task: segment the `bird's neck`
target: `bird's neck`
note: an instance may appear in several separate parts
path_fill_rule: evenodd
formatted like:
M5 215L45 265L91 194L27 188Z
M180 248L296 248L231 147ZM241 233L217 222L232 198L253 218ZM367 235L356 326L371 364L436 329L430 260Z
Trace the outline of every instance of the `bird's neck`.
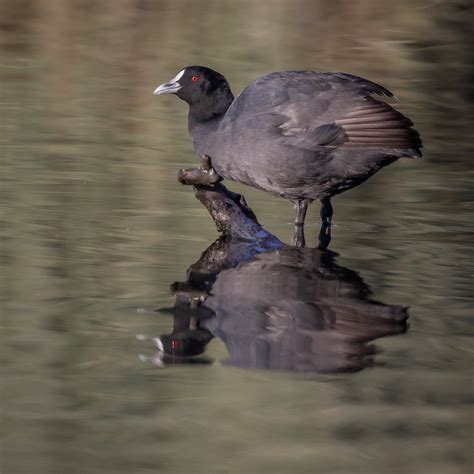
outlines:
M202 97L197 101L189 105L188 125L190 132L196 126L210 122L214 123L222 118L234 100L234 96L229 88L218 91L214 91L212 95Z

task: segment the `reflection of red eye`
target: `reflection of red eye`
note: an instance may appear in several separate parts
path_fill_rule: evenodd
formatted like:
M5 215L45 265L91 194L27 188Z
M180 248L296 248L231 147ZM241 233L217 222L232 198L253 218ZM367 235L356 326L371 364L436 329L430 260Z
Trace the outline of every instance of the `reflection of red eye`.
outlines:
M191 77L192 82L197 82L199 79L199 77L194 75L194 76Z

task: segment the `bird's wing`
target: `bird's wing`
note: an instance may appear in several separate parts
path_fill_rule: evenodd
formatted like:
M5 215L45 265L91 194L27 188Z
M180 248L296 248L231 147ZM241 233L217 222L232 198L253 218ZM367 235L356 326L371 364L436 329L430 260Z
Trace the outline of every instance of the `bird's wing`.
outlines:
M229 119L251 116L261 124L266 123L272 131L285 138L286 144L309 150L319 150L323 147L330 148L338 147L351 148L392 148L412 150L414 156L418 155L422 144L418 134L412 127L413 123L409 119L386 103L373 98L372 94L393 97L392 93L380 85L356 76L342 73L315 73L307 71L296 71L271 74L258 79L238 96L228 111Z

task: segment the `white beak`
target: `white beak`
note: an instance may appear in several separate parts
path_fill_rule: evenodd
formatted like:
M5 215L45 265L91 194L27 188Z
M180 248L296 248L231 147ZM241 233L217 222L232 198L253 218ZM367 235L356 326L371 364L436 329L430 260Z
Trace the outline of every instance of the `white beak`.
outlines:
M163 84L157 87L154 92L155 95L159 95L167 93L174 93L178 92L181 88L182 87L178 82L184 74L185 70L184 69L178 73L175 77L166 83Z

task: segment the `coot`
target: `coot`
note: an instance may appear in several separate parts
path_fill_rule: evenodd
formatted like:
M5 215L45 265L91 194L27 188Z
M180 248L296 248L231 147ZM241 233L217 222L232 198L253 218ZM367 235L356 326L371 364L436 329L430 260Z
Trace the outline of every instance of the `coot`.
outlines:
M189 104L188 126L195 152L200 156L205 154L211 156L213 168L224 178L252 186L293 201L295 211L295 225L303 225L308 204L317 198L322 202L321 215L323 222L330 224L332 214L331 197L362 183L380 169L402 157L421 157L422 140L410 120L385 102L375 99L373 95L394 97L389 90L371 81L349 74L337 72L320 73L308 71L275 72L256 79L235 99L227 81L220 73L203 66L191 66L183 69L170 81L159 86L154 93L158 95L171 92Z

